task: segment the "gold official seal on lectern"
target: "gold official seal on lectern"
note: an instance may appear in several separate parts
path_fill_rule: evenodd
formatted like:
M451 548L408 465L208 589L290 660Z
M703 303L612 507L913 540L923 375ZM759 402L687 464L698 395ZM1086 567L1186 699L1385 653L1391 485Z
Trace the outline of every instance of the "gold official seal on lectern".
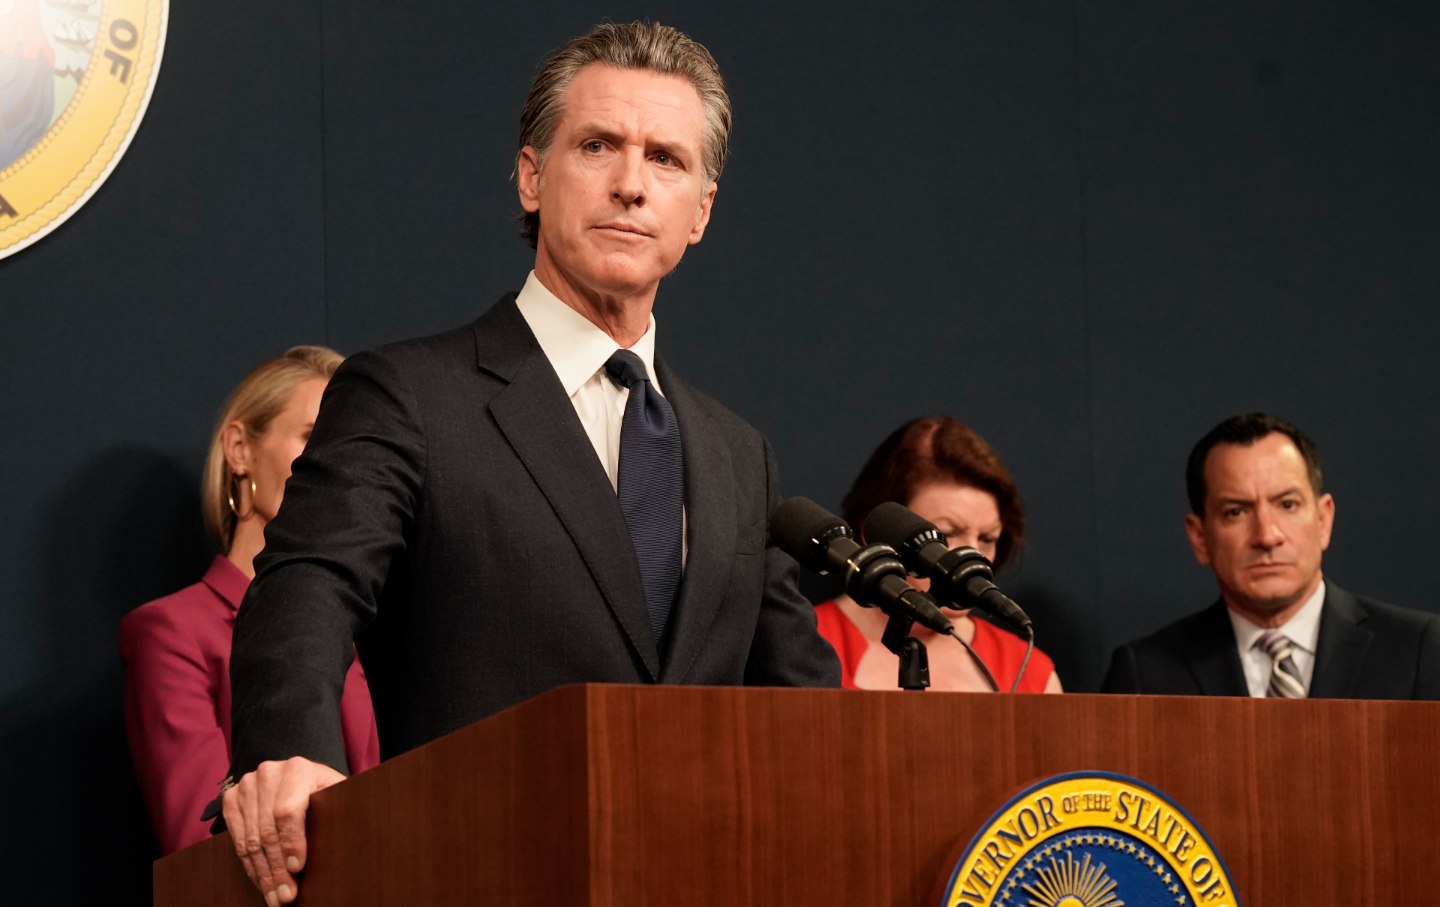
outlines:
M118 163L139 126L158 76L168 16L168 0L0 0L0 259L21 250L48 234L87 202Z
M1236 907L1240 905L1228 873L1210 841L1184 810L1155 789L1138 780L1111 773L1074 773L1046 779L1020 793L993 815L956 861L939 903L947 907L1146 907L1153 905Z

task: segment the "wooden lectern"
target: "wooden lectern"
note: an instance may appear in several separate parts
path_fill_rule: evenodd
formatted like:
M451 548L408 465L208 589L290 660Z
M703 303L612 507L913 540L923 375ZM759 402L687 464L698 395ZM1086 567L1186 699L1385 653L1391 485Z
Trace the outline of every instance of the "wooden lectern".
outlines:
M1054 774L1083 770L1117 771L1151 784L1187 810L1217 848L1245 906L1440 904L1440 704L1076 695L1046 696L591 685L558 689L392 760L314 797L309 823L310 864L302 880L300 907L383 905L665 905L925 905L961 845L1018 789ZM261 904L223 835L155 863L155 905L256 906Z

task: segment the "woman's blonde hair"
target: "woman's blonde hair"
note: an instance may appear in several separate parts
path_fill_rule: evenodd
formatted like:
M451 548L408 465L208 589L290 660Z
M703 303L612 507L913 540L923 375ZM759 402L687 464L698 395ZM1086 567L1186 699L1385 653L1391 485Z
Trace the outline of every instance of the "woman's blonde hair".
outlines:
M203 515L207 526L219 542L223 551L229 551L238 519L229 502L238 499L238 491L232 484L235 479L224 453L224 429L229 424L238 420L251 440L264 434L274 419L288 404L293 391L304 381L315 378L329 379L343 360L342 356L329 348L317 346L296 346L254 368L233 390L221 410L213 431L202 479L201 495Z

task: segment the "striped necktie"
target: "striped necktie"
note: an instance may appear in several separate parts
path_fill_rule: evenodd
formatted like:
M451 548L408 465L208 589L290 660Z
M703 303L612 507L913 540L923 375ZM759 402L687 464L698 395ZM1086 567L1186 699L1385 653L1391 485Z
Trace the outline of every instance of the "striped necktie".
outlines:
M1272 659L1272 670L1267 692L1267 698L1306 698L1306 690L1293 657L1291 640L1277 630L1267 630L1257 642Z

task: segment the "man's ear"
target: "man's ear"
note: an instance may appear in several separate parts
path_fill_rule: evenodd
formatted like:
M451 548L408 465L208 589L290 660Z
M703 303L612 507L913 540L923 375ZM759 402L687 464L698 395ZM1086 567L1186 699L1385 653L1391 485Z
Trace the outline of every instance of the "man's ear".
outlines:
M1317 515L1321 525L1321 551L1327 550L1330 542L1335 513L1335 503L1332 495L1325 493L1317 501Z
M712 182L702 195L696 216L696 220L689 238L689 245L697 244L702 238L710 217L714 199L718 190L718 182Z
M516 170L518 196L523 210L529 213L538 212L540 207L539 191L541 170L538 152L533 146L527 145L522 148L517 157Z
M1185 530L1194 556L1199 565L1210 566L1211 562L1205 542L1205 529L1203 521L1200 517L1192 513L1185 516Z

